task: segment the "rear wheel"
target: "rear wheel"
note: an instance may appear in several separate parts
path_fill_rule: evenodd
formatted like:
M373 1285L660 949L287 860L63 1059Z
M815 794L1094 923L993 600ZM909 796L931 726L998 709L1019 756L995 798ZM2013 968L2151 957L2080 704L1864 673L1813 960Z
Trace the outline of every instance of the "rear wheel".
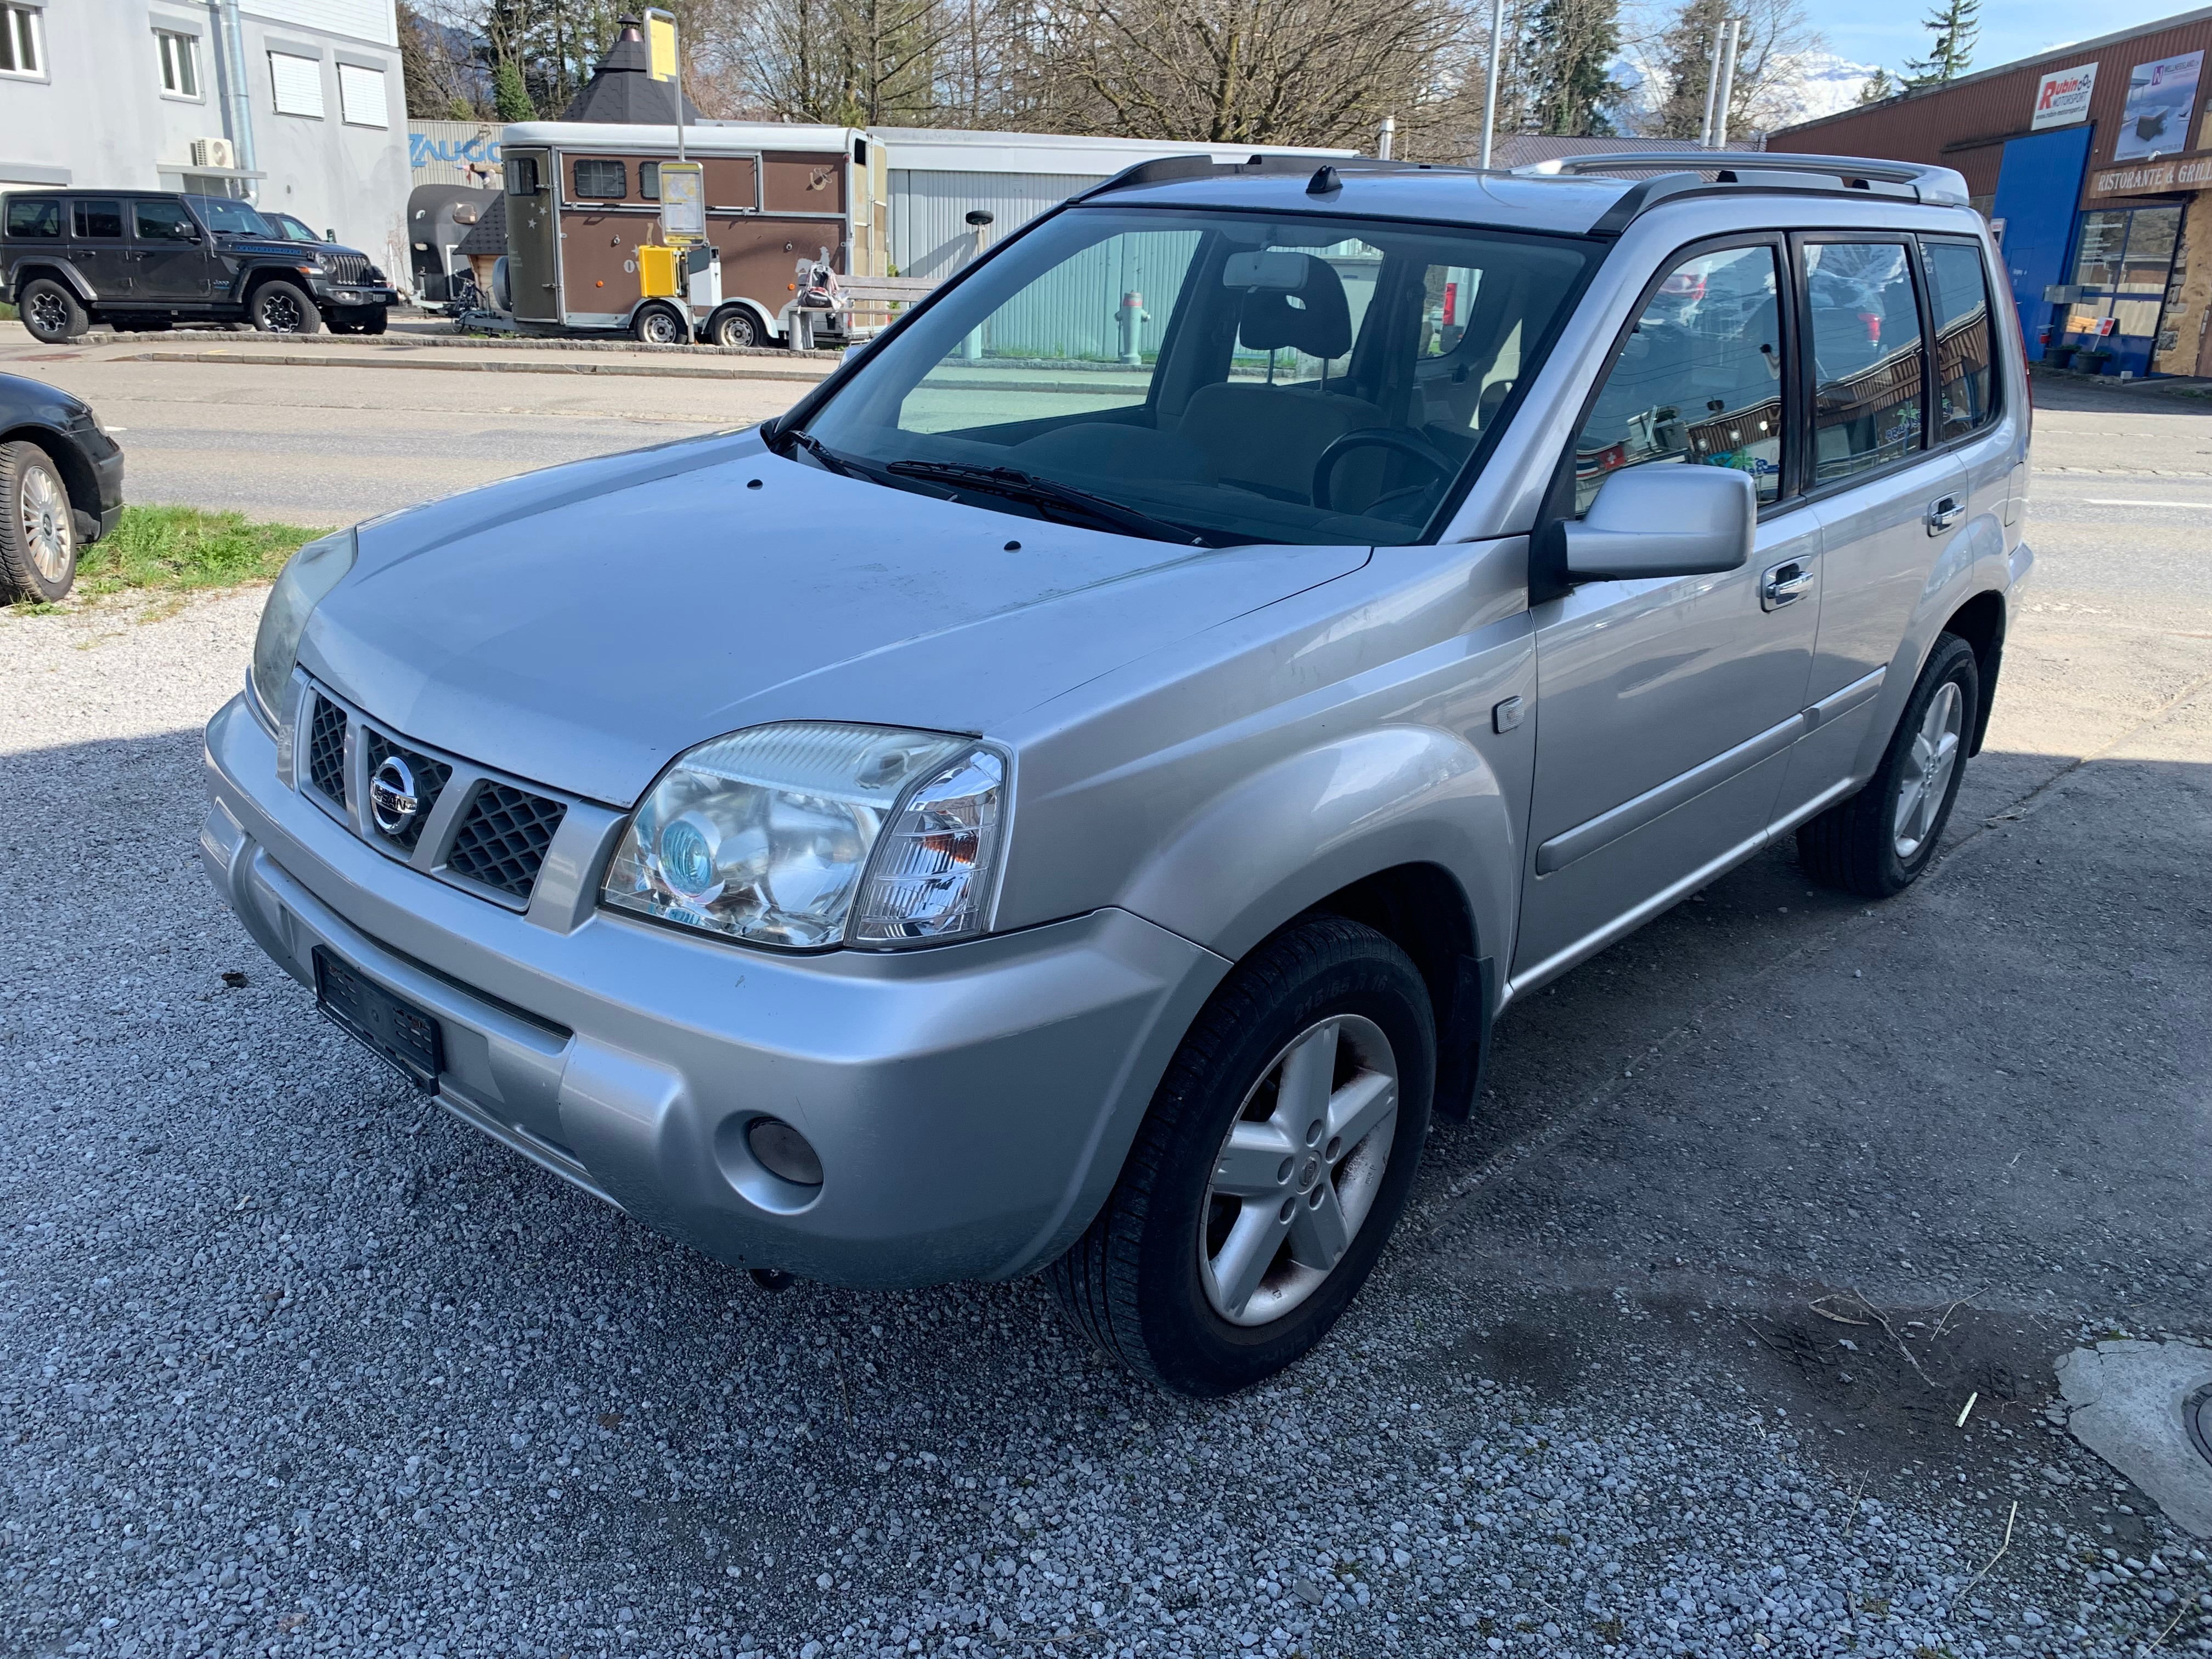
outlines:
M58 282L49 278L36 278L25 285L19 298L19 313L27 331L35 338L46 343L64 343L82 335L89 326L89 316L75 295Z
M742 307L731 307L716 314L708 324L708 338L713 345L728 348L747 348L757 346L761 342L759 324L750 312Z
M652 305L641 308L635 315L632 326L633 336L641 343L656 345L672 345L690 343L690 325L671 306Z
M73 584L77 553L75 518L64 482L53 459L35 443L16 442L0 446L0 597L52 602L65 597Z
M311 295L297 285L285 281L270 281L257 289L250 303L249 316L255 328L263 333L311 335L320 331L321 317Z
M1321 917L1285 931L1240 963L1193 1024L1158 1090L1115 1191L1094 1224L1048 1273L1060 1302L1098 1349L1147 1379L1189 1395L1218 1396L1259 1382L1300 1358L1326 1335L1365 1280L1403 1209L1427 1131L1436 1043L1427 990L1410 959L1380 933L1341 918Z
M1800 866L1817 881L1869 897L1890 897L1911 884L1933 860L1963 779L1966 745L1976 726L1980 699L1978 664L1971 645L1955 635L1942 635L1914 688L1879 769L1862 790L1803 825L1797 833Z

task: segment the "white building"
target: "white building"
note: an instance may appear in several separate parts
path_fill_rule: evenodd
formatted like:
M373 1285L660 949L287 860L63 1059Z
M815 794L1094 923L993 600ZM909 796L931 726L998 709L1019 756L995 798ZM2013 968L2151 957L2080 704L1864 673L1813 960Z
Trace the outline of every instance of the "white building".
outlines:
M26 186L194 191L243 196L265 209L285 211L364 252L396 275L408 270L404 217L410 182L405 108L393 0L0 0L0 191Z

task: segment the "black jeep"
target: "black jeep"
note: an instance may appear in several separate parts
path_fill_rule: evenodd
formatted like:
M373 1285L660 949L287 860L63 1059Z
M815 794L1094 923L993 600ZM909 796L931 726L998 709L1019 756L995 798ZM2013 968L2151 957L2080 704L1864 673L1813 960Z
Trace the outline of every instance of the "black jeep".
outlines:
M331 243L293 241L249 204L234 198L194 194L70 190L15 192L0 198L0 292L15 305L27 330L40 341L60 343L81 335L95 319L125 330L165 329L179 321L248 322L266 333L313 333L326 321L334 331L381 333L396 295L385 275L361 252Z

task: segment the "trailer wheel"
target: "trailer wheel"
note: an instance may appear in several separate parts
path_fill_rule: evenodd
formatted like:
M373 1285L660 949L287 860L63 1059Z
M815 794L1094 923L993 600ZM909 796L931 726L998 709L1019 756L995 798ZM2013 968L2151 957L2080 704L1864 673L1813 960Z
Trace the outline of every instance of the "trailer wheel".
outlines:
M642 307L635 316L632 325L633 336L641 343L657 345L673 345L690 343L690 324L672 307L656 304Z
M718 347L738 348L757 347L761 343L759 323L752 313L743 307L731 307L717 313L708 324L707 338L710 343Z

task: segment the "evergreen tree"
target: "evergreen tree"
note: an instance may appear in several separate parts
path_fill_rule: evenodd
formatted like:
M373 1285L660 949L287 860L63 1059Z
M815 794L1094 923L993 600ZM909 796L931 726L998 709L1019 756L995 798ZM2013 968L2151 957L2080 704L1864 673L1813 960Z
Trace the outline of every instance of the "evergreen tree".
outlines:
M1714 45L1721 26L1730 13L1731 0L1687 0L1661 36L1656 54L1668 95L1654 108L1650 136L1695 141L1702 131L1707 89L1712 77Z
M1610 114L1622 96L1609 71L1620 46L1620 0L1539 0L1528 15L1516 58L1528 81L1528 116L1536 131L1554 136L1611 136L1615 131Z
M511 58L504 58L498 63L495 73L495 114L501 122L518 122L535 119L538 112L526 85L520 66Z
M1966 72L1970 64L1978 27L1978 0L1945 0L1942 9L1923 21L1933 37L1928 57L1908 64L1903 86L1909 90L1941 85Z
M1877 67L1862 88L1856 101L1862 105L1871 105L1885 101L1898 95L1899 89L1896 82L1885 70Z

